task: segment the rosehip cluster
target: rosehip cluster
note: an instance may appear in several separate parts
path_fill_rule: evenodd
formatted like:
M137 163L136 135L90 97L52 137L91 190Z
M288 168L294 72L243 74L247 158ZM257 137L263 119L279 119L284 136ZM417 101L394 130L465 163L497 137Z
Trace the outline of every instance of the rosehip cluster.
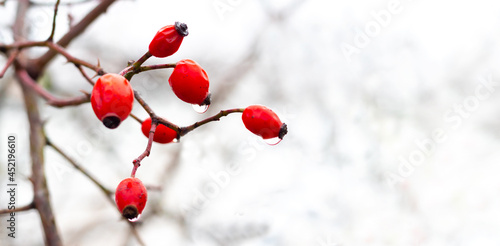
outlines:
M133 106L134 92L128 80L131 78L130 72L135 73L143 68L149 69L153 67L141 67L142 63L151 56L162 58L170 56L177 52L184 38L188 33L187 25L176 21L175 24L163 27L157 32L150 44L148 52L137 62L130 66L119 74L105 74L97 80L92 90L91 99L92 107L97 117L107 127L113 129L119 126L130 114ZM166 144L174 141L187 132L208 122L217 120L221 117L234 112L242 113L242 121L248 130L266 140L282 139L287 132L287 125L281 121L277 114L267 107L259 105L252 105L242 109L223 110L219 114L183 128L172 125L173 129L157 122L152 138L154 142ZM190 104L208 107L211 99L209 78L205 70L195 61L188 59L184 59L177 62L168 80L170 86L175 95L181 100ZM134 160L134 168L130 177L121 181L116 189L115 196L116 205L122 216L134 222L144 210L147 200L147 191L141 180L135 178L135 173L142 159L150 153L152 143L148 142L148 146L145 152L138 158ZM159 119L154 117L143 121L141 127L142 133L148 138L153 133L152 124ZM147 109L142 99L137 96L142 106ZM153 116L153 112L147 111Z

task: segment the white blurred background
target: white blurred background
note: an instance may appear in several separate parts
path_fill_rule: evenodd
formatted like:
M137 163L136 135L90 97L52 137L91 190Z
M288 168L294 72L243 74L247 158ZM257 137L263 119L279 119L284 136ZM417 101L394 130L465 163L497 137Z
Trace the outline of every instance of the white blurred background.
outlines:
M176 21L187 22L190 32L177 53L169 58L148 60L147 64L171 63L186 58L193 59L205 68L210 78L214 104L201 116L175 97L167 83L171 69L136 75L131 82L158 114L180 125L188 125L225 109L260 104L273 108L288 126L289 133L279 145L269 146L245 129L238 114L232 115L197 129L182 138L179 144L155 145L136 175L151 188L147 205L136 228L147 245L298 245L324 246L377 245L500 245L500 182L499 176L500 144L500 74L497 67L500 61L500 4L490 1L371 0L343 1L297 0L253 1L248 0L136 1L117 2L67 49L74 56L102 66L107 72L120 72L129 60L137 59L144 53L157 30ZM47 135L108 188L112 190L130 173L133 160L143 152L147 142L137 122L130 118L115 130L108 130L96 119L89 104L63 109L52 108L40 103ZM50 148L46 148L46 170L58 227L66 245L138 245L128 227L114 207L94 185ZM0 82L0 195L0 208L6 208L6 138L11 132L18 136L19 182L18 205L30 203L31 197L28 124L18 86L9 72ZM52 62L43 79L52 92L64 98L92 90L75 68L60 57ZM6 226L0 227L1 245L43 245L42 229L37 212L18 213L18 239L6 238ZM28 17L30 39L43 40L50 32L52 6L36 6ZM78 21L96 2L60 7L56 36L60 37L68 28L68 14ZM0 41L12 42L9 26L15 14L16 1L8 1L0 10ZM144 119L148 114L137 104L132 112ZM44 51L33 49L34 56Z

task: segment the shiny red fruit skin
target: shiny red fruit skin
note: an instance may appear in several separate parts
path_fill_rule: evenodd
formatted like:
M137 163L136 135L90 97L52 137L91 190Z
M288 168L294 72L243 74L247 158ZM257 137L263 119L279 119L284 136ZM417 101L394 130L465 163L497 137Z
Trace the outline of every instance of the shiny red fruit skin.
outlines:
M133 90L128 80L124 77L118 74L105 74L97 80L93 88L91 96L91 104L95 114L99 120L101 120L107 127L112 129L118 127L119 124L128 117L133 107L134 95Z
M193 104L202 105L208 104L206 100L209 93L209 81L208 76L204 69L192 60L188 59L184 59L176 63L176 65L169 79L169 83L173 91L178 98L185 102Z
M160 124L156 127L155 133L153 139L154 142L163 143L163 144L172 142L177 136L176 132L170 128ZM143 121L141 129L144 135L148 138L149 138L149 133L151 126L152 120L153 119L149 118L144 121Z
M260 136L264 139L268 139L272 138L279 137L281 128L283 124L275 112L268 108L264 106L258 105L247 106L243 112L242 116L242 120L246 128L253 133Z
M147 191L141 180L137 178L130 177L125 179L121 181L117 187L115 194L115 201L118 209L127 219L132 219L136 217L141 214L146 204L147 200ZM127 206L134 206L137 210L137 214L131 217L125 215L124 211Z
M150 43L149 48L149 53L153 56L161 58L169 56L177 52L182 42L184 37L188 34L186 25L182 23L176 22L175 25L168 25L160 29L156 34L153 39Z

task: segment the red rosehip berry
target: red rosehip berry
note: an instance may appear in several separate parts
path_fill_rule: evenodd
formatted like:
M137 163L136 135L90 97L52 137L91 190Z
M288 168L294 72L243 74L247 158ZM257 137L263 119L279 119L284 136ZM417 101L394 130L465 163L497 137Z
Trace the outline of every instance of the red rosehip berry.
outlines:
M256 135L260 136L264 139L278 138L281 139L287 134L287 126L284 122L283 124L277 115L277 114L270 109L264 106L258 105L253 105L248 107L243 111L242 118L244 124L247 129Z
M198 105L210 105L209 81L208 76L204 69L195 62L189 59L185 59L176 63L176 65L169 79L169 83L173 91L178 98L185 102Z
M124 77L118 74L105 74L97 80L93 88L91 96L91 105L98 119L102 121L105 126L111 129L118 127L122 121L128 117L133 107L134 95L133 90L128 80Z
M175 53L179 48L182 42L184 37L188 35L188 28L186 24L177 22L173 25L168 25L160 29L156 34L149 46L149 53L154 56L161 58L169 56Z
M177 133L172 129L161 124L157 124L159 125L157 126L154 134L153 141L160 143L169 143L173 141L177 136ZM149 118L144 121L143 121L141 130L146 137L149 138L149 134L151 126L152 120L153 119Z
M118 209L122 214L122 216L130 220L137 218L142 212L146 204L147 200L147 191L145 187L142 182L138 178L134 178L130 177L125 179L121 181L117 187L115 194L115 201Z

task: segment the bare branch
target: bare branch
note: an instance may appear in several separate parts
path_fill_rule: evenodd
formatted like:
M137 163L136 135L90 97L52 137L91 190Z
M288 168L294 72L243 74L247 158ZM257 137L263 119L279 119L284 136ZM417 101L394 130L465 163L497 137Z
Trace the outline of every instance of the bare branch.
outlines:
M90 84L93 86L95 84L93 80L89 77L83 69L81 65L77 64L75 64L75 65L82 75L86 80Z
M101 0L99 4L91 11L79 22L72 27L56 44L62 47L67 47L71 41L82 33L102 14L107 10L109 6L117 0ZM51 49L39 58L35 60L32 60L27 68L29 68L29 73L33 78L37 78L41 72L46 66L57 54L57 52Z
M144 62L152 56L148 51L137 61L133 63L121 71L119 74L123 76L128 80L130 81L134 75L145 71L160 69L169 68L175 68L176 64L176 63L163 64L153 65L141 66Z
M66 99L60 99L56 98L50 93L43 88L32 79L29 75L26 70L17 70L16 73L18 78L20 82L40 96L46 100L49 105L56 107L74 106L89 102L90 98L90 93L84 93L84 95L72 98Z
M144 62L152 56L148 51L138 60L134 62L119 73L121 75L128 79L130 81L132 77Z
M47 46L47 41L17 41L12 44L6 44L0 45L0 48L6 50L14 49L18 49L20 50L25 48L34 47L42 47Z
M130 226L131 231L133 235L134 235L137 240L139 244L139 245L144 246L146 245L140 236L136 228L136 224L133 222L131 222L127 220L127 221Z
M151 117L153 119L156 115L152 109L150 107L144 100L136 90L134 90L134 96L135 98L145 110Z
M45 145L45 140L42 122L40 116L35 92L31 90L23 83L19 83L22 89L24 101L29 123L30 141L30 153L32 168L32 173L31 180L33 184L34 204L38 212L45 236L45 244L51 246L57 246L62 245L51 205L49 189L48 189L44 170L44 154L43 149ZM15 42L19 42L23 35L23 31L25 26L24 19L27 13L29 6L29 0L19 0L17 8L16 18L13 27L13 31ZM21 52L18 57L20 63L25 61L26 58ZM19 69L18 64L15 63L17 81L21 81L17 72Z
M8 59L3 69L0 73L0 78L4 78L3 77L7 70L14 61L16 57L19 53L19 50L16 49L10 54Z
M30 204L20 207L18 207L14 209L2 209L0 210L0 214L4 214L15 213L25 211L27 211L35 208L35 204L36 203L32 202Z
M79 65L84 66L93 70L100 75L104 75L106 72L98 65L94 65L90 63L77 58L68 53L63 47L55 43L51 42L47 42L47 46L52 50L64 56L67 60L67 61L72 63L76 65Z
M27 87L25 83L20 83L22 90L29 122L30 130L30 153L32 164L32 175L31 179L33 183L34 200L35 206L38 211L44 231L45 239L45 244L51 246L57 246L62 245L51 205L50 198L49 189L48 189L44 170L44 153L43 149L45 145L45 137L39 112L35 92ZM23 79L18 78L20 82Z
M148 143L145 151L137 158L133 161L134 166L133 169L131 173L131 177L135 177L135 174L138 168L141 164L140 163L144 158L150 154L156 128L158 124L159 123L155 120L153 120L151 126L149 134Z
M56 25L56 20L58 9L60 2L60 0L57 0L55 4L54 10L54 14L53 18L52 27L51 33L47 40L47 41L52 42L55 33Z
M63 47L57 44L50 41L20 41L12 44L6 45L0 45L0 49L7 51L13 49L19 50L32 47L47 47L55 52L64 56L67 60L67 61L72 63L76 65L84 66L93 70L98 74L102 75L106 73L99 65L94 65L90 63L83 60L77 58L68 53Z
M237 109L222 110L217 114L211 117L205 119L201 121L195 123L189 126L183 127L180 128L180 136L183 136L189 132L203 125L213 121L218 121L223 117L233 113L242 113L244 110L244 108L235 108Z
M74 1L65 1L62 3L59 4L61 5L70 5L81 4L91 2L96 0L76 0ZM49 2L41 2L30 0L30 4L32 5L41 6L49 6L53 4Z
M131 113L130 116L131 117L141 124L143 123L143 121L135 115Z
M113 204L115 203L111 197L113 193L114 192L112 192L106 188L99 182L87 171L83 168L77 162L64 152L61 148L56 145L46 137L46 144L51 147L65 159L76 169L79 171L98 187L106 196L107 199Z

